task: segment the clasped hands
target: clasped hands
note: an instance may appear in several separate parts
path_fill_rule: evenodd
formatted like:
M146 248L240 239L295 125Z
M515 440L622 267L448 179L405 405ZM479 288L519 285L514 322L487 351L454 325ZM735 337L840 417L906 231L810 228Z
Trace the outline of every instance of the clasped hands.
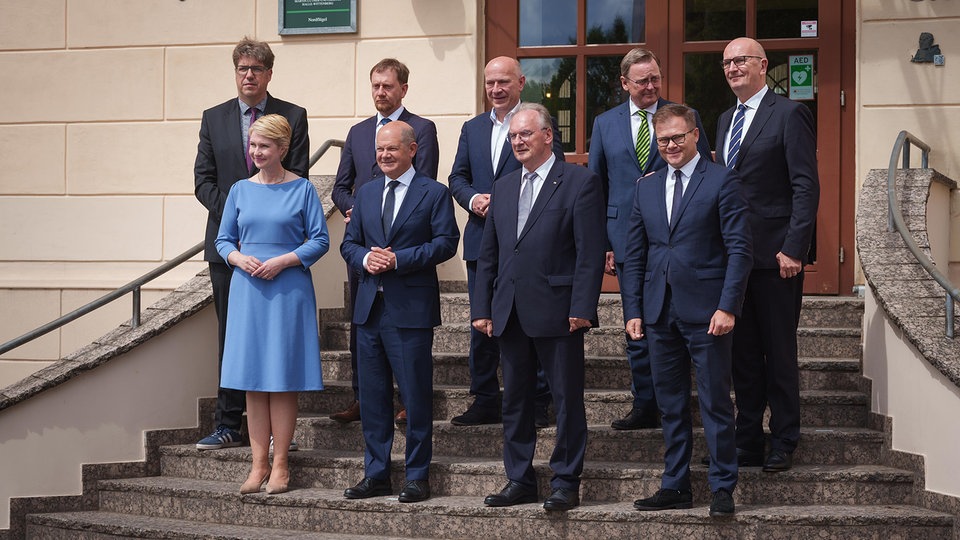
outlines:
M732 331L735 325L736 317L732 314L723 310L717 309L711 318L707 333L716 336L722 336ZM643 322L641 318L633 318L626 322L625 329L627 336L632 340L638 340L644 338L643 326Z
M491 319L482 318L473 320L472 323L473 328L489 337L493 337L493 324ZM572 333L580 329L589 328L591 325L590 321L586 319L575 317L569 317L569 332Z
M387 248L372 247L371 251L368 255L366 261L365 268L371 275L377 275L392 270L396 268L396 254L392 252L392 248L388 246Z
M473 200L471 205L473 213L481 217L486 217L489 208L490 198L490 194L478 194Z
M238 251L234 251L228 257L228 262L244 271L253 277L269 280L274 279L281 271L290 265L285 264L284 256L273 257L264 262L253 256L243 254Z

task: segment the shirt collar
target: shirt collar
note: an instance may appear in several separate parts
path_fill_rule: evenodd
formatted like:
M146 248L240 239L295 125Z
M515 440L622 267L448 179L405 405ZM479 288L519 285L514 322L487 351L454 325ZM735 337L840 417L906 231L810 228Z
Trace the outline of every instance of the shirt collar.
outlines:
M521 103L518 101L514 108L513 108L506 114L502 123L508 125L512 117L518 110ZM492 122L495 126L501 123L496 116L496 109L492 108L489 115Z
M628 99L629 107L629 111L631 116L636 114L641 109L634 103L632 99ZM656 112L659 101L660 100L656 101L650 106L642 110L647 111L648 115L652 117L652 115Z
M688 179L692 178L692 174L696 169L698 163L701 157L699 153L696 153L693 158L679 169L684 177ZM675 168L670 165L668 179L674 175Z
M386 117L392 121L396 121L405 109L402 105L396 109L393 113ZM377 116L377 123L379 124L385 117L378 111Z
M392 180L395 180L401 183L404 187L408 187L412 181L415 175L415 168L411 165L407 170L397 178L390 178L385 176L385 184Z
M757 110L762 100L766 93L769 89L765 84L759 91L742 103L738 101L738 105L745 105L749 109Z
M551 153L548 159L536 169L534 171L530 171L524 167L522 169L523 177L530 172L536 172L538 176L542 181L546 179L556 160L556 155L551 152Z
M238 100L240 107L241 115L245 115L251 107L242 100L238 98ZM265 96L263 100L256 104L254 107L258 109L262 114L264 110L265 112L265 107L268 97L269 96Z

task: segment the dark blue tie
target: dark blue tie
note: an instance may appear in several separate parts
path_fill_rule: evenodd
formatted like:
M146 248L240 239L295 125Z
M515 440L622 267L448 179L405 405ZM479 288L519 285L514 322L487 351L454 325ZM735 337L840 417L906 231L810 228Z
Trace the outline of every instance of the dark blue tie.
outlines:
M737 111L734 120L732 129L730 143L726 162L727 168L733 168L736 164L740 147L745 117L745 105L742 104L737 107Z
M395 198L395 188L400 182L396 180L392 180L387 185L387 191L384 198L384 205L382 213L382 220L384 236L385 238L389 237L390 229L391 231L394 216Z
M683 194L682 175L681 171L678 168L675 172L675 183L672 202L670 224L673 225L678 218L680 208Z

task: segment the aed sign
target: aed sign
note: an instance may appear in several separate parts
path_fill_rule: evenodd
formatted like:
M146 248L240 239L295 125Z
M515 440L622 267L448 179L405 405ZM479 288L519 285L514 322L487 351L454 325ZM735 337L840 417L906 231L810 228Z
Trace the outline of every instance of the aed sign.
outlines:
M814 100L814 55L792 55L788 57L789 59L789 98L795 100Z

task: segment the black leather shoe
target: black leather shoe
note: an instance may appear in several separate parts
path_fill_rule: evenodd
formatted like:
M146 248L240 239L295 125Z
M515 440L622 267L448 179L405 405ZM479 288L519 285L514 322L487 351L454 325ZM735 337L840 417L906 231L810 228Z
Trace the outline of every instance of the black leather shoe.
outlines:
M731 494L723 489L718 489L713 495L713 499L710 508L709 515L712 517L730 517L734 515L735 511L735 505Z
M776 449L772 449L766 460L763 464L763 472L780 472L789 470L792 466L792 454L782 450Z
M545 428L549 426L549 422L548 407L540 405L535 405L534 417L535 421L535 428L540 429Z
M348 499L361 499L379 496L387 496L392 494L392 488L389 480L382 480L366 477L355 486L345 490L344 497Z
M611 427L616 430L631 430L655 428L659 427L658 416L655 414L648 413L643 409L632 409L624 418L616 420L611 423Z
M400 491L398 498L399 502L418 502L426 500L430 498L430 488L428 480L413 480L407 482Z
M532 503L537 502L537 496L535 488L528 488L517 482L513 481L509 481L499 494L488 495L484 500L484 505L494 507L501 507L510 506L518 504Z
M576 490L564 488L554 488L550 496L545 501L543 505L544 509L550 511L567 511L579 506L580 502L578 491Z
M634 503L634 509L645 511L651 511L673 509L687 509L692 508L692 494L690 490L682 490L660 489L651 497L636 500Z
M464 413L451 419L451 424L457 426L472 426L488 424L496 424L501 422L501 417L498 411L494 409L489 409L471 405Z

